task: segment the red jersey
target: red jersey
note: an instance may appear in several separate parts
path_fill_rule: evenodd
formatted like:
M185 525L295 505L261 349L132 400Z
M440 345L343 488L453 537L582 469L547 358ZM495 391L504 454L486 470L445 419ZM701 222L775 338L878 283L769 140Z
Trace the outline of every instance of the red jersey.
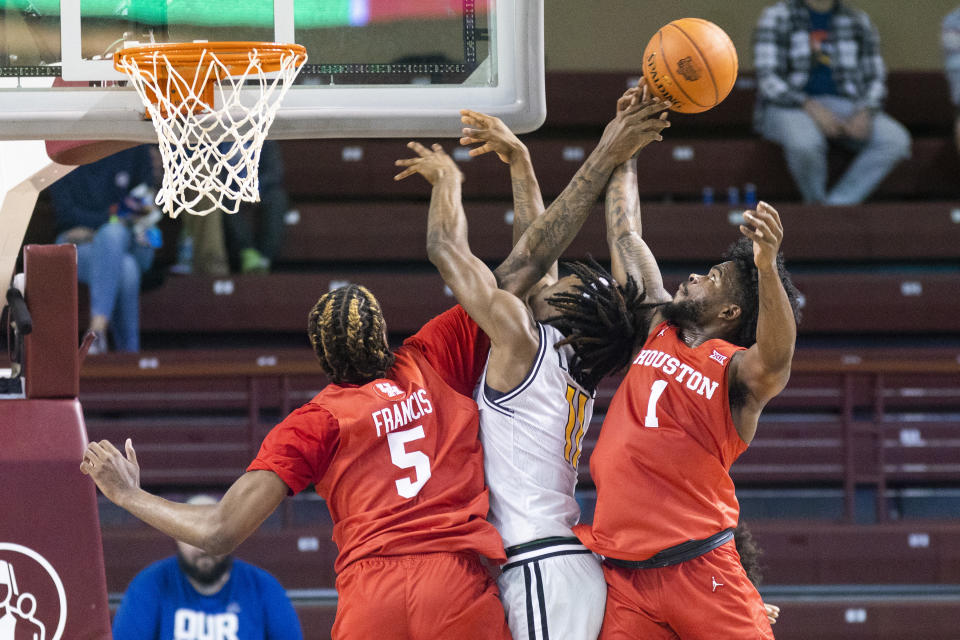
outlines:
M247 470L271 470L278 474L295 494L312 484L326 501L334 524L333 539L340 551L334 567L337 573L357 558L443 551L475 551L497 562L505 561L501 537L487 521L488 495L484 480L477 407L470 396L482 371L489 348L489 340L459 305L432 320L395 351L396 362L385 377L360 386L331 384L275 427L266 437L256 458Z
M597 488L597 503L592 527L582 526L575 531L587 547L602 555L625 560L640 561L688 540L705 538L737 524L739 507L728 468L747 447L733 424L728 395L727 368L734 353L742 348L715 338L695 348L688 347L679 336L676 327L661 322L637 354L611 402L590 461L590 469Z

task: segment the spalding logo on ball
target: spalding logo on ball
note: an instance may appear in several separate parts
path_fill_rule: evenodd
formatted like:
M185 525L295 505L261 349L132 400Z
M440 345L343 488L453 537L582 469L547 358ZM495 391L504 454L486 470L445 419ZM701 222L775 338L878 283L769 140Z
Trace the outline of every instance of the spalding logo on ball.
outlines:
M697 113L705 111L717 105L729 94L736 80L738 72L738 59L735 47L726 32L715 24L706 20L695 18L683 18L671 22L660 29L649 41L643 56L643 74L653 94L672 102L671 110L683 113Z

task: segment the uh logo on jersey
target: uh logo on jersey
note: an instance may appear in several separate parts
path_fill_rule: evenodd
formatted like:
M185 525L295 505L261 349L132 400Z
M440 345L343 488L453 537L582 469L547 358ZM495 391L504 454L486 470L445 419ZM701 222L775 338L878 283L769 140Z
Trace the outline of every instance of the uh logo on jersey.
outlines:
M401 399L405 396L405 392L391 382L379 382L374 384L374 390L381 398L392 401Z

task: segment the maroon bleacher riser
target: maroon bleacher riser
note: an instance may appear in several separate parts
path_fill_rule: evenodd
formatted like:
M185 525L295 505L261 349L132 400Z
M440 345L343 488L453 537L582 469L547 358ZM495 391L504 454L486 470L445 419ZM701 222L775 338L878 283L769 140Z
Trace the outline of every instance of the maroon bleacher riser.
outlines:
M413 334L428 320L456 303L435 271L417 269L403 273L383 267L375 271L340 268L307 273L281 273L265 276L212 277L204 276L178 277L163 287L145 293L141 299L142 331L157 334L168 333L305 332L307 314L319 296L337 284L354 282L368 286L381 303L390 333L400 336ZM839 273L796 270L793 279L805 298L800 335L832 334L867 335L946 333L956 331L960 314L960 297L957 293L957 277L953 272L917 271L908 267ZM672 292L690 272L664 271L664 285ZM183 313L182 300L190 300L190 313ZM697 271L703 273L709 268L709 262Z

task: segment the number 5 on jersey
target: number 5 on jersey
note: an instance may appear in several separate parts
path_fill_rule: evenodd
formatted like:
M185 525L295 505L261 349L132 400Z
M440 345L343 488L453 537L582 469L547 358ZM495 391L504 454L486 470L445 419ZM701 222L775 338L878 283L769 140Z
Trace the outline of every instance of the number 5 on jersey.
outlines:
M422 488L431 476L430 461L427 455L420 451L407 451L405 445L409 442L425 438L423 426L419 425L414 428L402 431L395 431L387 434L387 439L393 464L400 469L414 469L414 481L407 477L402 478L395 481L398 494L405 499L413 498Z

